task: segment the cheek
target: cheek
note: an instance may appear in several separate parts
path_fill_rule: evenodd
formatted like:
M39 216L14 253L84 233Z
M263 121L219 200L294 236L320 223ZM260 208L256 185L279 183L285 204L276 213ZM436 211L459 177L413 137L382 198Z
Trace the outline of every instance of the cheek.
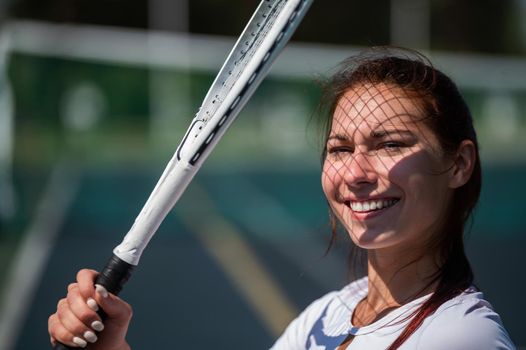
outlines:
M404 166L394 166L389 173L389 180L400 188L404 193L407 208L415 217L419 217L421 221L431 223L441 216L444 204L447 200L448 188L447 174L440 170L436 163L424 158L415 157L410 161L405 163Z
M334 186L333 184L334 182L334 176L333 172L328 169L325 163L324 164L321 176L321 182L324 193L327 195L330 193Z
M409 155L393 161L387 166L387 175L390 181L401 186L407 191L415 190L419 191L428 185L433 185L433 183L439 180L441 171L435 161L425 152L414 152Z
M393 156L381 156L377 155L377 156L371 159L370 161L375 173L377 174L379 178L387 179L391 180L391 178L399 178L397 179L403 178L404 174L399 167L400 160L399 157Z
M326 161L325 160L321 177L322 187L325 194L329 200L337 193L337 189L340 183L342 178L339 170L335 166L332 162Z

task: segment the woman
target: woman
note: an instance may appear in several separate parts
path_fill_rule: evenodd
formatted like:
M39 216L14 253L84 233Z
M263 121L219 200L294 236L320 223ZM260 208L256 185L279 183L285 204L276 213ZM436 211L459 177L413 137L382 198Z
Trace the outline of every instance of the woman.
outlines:
M402 50L395 52L372 50L364 55L344 61L328 83L324 101L328 103L328 119L323 160L322 185L332 213L355 244L367 252L367 276L352 283L341 290L327 294L310 305L286 330L273 349L477 349L515 349L498 316L473 285L473 274L464 251L463 240L464 226L477 202L481 186L481 170L476 137L469 110L453 82L442 73L435 69L419 54ZM333 240L336 234L336 225L333 225Z
M328 106L325 148L323 154L322 186L331 209L334 240L338 221L356 246L367 252L367 275L338 291L329 293L311 304L286 330L273 346L274 350L297 349L514 349L513 345L498 316L473 285L473 274L464 252L463 235L464 226L478 200L481 184L481 171L476 137L468 108L451 80L434 68L416 53L398 50L394 52L373 50L363 55L346 60L328 82L324 100ZM124 338L131 316L131 308L123 301L93 286L96 271L82 270L68 290L68 296L59 302L56 313L49 318L49 326L52 342L59 341L72 346L86 346L87 342L96 343L89 349L121 350L130 348ZM100 306L109 316L103 323L94 311Z

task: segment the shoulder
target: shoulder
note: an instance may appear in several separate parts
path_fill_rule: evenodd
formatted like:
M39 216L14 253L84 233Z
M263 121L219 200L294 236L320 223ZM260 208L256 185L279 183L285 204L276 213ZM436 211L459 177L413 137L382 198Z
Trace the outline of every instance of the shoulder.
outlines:
M272 348L274 350L280 350L285 349L289 350L298 349L305 349L306 343L314 328L323 328L332 327L339 324L341 320L347 320L352 309L356 299L362 294L361 288L363 284L362 280L358 280L337 291L332 291L324 295L307 306L296 319L291 322Z
M314 326L323 316L328 306L336 299L339 292L337 291L332 291L311 303L308 307L303 310L300 315L289 324L282 335L278 339L271 349L274 350L286 350L305 349L305 345L310 331Z
M461 349L465 350L474 349L480 350L491 349L516 349L507 333L499 316L493 309L490 303L484 299L482 293L473 291L468 291L446 302L438 308L436 312L424 321L418 341L420 346L424 346L428 349Z

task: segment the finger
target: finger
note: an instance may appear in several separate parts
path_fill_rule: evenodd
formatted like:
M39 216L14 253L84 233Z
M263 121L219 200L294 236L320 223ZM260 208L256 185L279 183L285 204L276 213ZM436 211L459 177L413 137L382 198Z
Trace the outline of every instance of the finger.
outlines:
M105 288L99 285L96 285L96 290L95 299L97 302L112 321L114 324L122 326L127 326L133 314L132 307L127 303L118 297L112 294L107 292Z
M86 327L90 328L95 331L100 331L104 328L101 317L96 313L94 306L98 308L96 301L90 297L86 302L80 293L78 286L73 286L70 290L68 294L67 299L69 307L73 313ZM92 339L95 339L90 332L87 337L88 341L93 342ZM91 301L94 305L90 306Z
M59 318L57 313L50 316L48 320L48 331L51 337L51 342L54 347L58 342L71 347L81 347L83 348L87 346L87 342L83 339L76 336L67 329L62 323Z
M91 282L91 277L90 277L91 271L97 275L97 272L93 270L88 270L89 272L84 273L80 275L81 283L71 283L68 287L68 292L77 287L80 291L82 296L85 298L88 305L93 311L98 311L98 306L95 301L92 297L94 293L94 287Z
M89 308L94 311L97 312L99 309L97 302L91 297L86 298L86 303ZM79 289L79 287L78 283L71 283L68 287L68 293L73 290L75 289ZM95 330L100 331L104 328L101 322L95 322L97 326L92 326Z
M95 289L94 284L95 284L95 280L99 273L97 271L88 269L83 269L78 272L76 276L81 295L82 295L86 301L88 298L93 297L95 293Z
M74 288L78 287L77 286L77 283L70 283L67 288L67 290L68 292Z
M75 315L71 308L67 299L62 299L59 303L57 307L57 313L56 313L58 320L63 328L70 334L70 337L65 339L73 342L82 347L82 343L83 344L88 342L93 343L97 341L97 337L94 331L91 329ZM55 337L60 340L61 338Z

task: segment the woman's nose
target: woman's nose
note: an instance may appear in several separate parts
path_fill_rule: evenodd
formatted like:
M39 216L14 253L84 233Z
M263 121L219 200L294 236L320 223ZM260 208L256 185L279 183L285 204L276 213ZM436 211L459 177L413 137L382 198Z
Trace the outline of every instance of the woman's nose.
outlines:
M364 152L358 152L348 159L342 170L344 172L343 177L346 184L350 187L359 187L368 184L376 183L378 176L377 169L376 171L377 162L374 155L368 154Z

